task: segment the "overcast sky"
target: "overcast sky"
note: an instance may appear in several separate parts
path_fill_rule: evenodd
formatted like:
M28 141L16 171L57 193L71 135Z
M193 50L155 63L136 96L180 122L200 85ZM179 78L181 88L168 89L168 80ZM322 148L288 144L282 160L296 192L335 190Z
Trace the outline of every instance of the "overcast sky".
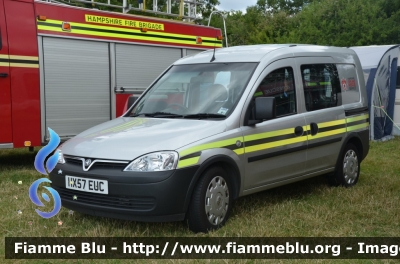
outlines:
M221 5L217 6L217 9L226 11L235 10L240 10L245 11L247 7L247 6L251 6L256 5L257 1L258 0L219 0L220 4Z

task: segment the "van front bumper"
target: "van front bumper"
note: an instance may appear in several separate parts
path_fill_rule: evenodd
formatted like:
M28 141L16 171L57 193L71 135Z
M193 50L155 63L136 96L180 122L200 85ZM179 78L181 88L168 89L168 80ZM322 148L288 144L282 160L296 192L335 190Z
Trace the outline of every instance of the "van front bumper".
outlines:
M99 167L93 168L88 171L83 171L82 166L66 163L64 164L58 164L50 174L51 186L60 194L62 206L72 210L86 214L105 217L129 220L152 222L175 221L180 221L184 220L186 211L184 205L188 195L190 184L199 166L195 166L177 170L157 172L123 172L121 167ZM108 181L108 194L93 193L70 189L66 189L66 181L65 179L66 175L91 179L104 180Z

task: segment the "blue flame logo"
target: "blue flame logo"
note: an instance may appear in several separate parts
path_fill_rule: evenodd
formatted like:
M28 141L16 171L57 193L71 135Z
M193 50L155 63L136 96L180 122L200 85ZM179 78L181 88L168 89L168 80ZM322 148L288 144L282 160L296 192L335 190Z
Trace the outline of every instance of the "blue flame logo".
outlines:
M50 193L54 199L54 209L50 212L43 212L37 209L34 210L42 217L45 218L50 218L54 216L60 211L61 207L61 199L57 191L50 187L44 186ZM38 195L37 194L37 190L39 186L42 182L47 182L51 183L52 182L48 179L46 178L42 178L37 180L33 183L29 189L29 195L32 202L38 206L39 206L43 207L44 205L39 199ZM51 201L49 197L46 193L42 193L41 195L43 199L47 202Z
M44 167L45 160L48 155L56 149L60 142L60 138L52 129L48 128L50 136L50 140L48 144L39 151L35 158L34 165L37 171L47 176L55 167L58 161L59 155L58 151L47 159L46 165L47 171ZM54 200L54 209L50 212L43 212L37 209L35 210L41 217L46 218L50 218L56 215L60 211L61 207L61 199L57 191L50 187L43 186L48 190L52 196ZM42 207L45 206L40 200L37 194L38 188L41 183L45 182L52 183L48 178L42 178L37 180L30 186L29 191L29 196L32 202L38 206ZM50 202L50 198L46 193L42 193L41 196L46 202Z
M35 158L34 164L37 171L45 175L48 175L44 167L44 163L45 159L50 153L56 149L60 142L60 139L58 135L52 129L48 128L50 136L50 140L49 143L38 152ZM50 157L49 157L46 163L46 167L47 167L49 173L53 170L57 163L59 154L58 152L57 152Z

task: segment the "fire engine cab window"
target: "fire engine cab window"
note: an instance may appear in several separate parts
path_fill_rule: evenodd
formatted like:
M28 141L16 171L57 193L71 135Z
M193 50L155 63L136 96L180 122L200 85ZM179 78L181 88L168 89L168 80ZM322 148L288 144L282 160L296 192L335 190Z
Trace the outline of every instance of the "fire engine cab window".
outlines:
M302 65L301 68L302 78L304 90L304 94L306 109L308 111L313 111L327 108L334 107L341 105L340 101L341 95L341 87L336 66L333 64L314 64L312 65Z
M255 93L253 97L275 97L276 107L276 113L277 117L291 114L296 113L296 105L295 88L293 76L293 69L289 67L285 67L274 71L268 74L262 81Z

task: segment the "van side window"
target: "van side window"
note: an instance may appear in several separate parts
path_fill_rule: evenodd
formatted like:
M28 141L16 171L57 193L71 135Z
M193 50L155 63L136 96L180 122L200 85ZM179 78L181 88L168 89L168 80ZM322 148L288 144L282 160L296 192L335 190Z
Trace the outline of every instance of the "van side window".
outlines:
M296 103L295 88L293 74L293 69L289 67L278 69L270 73L264 78L254 94L253 98L258 97L275 97L276 105L276 113L277 117L283 116L291 114L296 113Z
M400 67L398 67L397 70L397 77L396 88L399 89L400 89Z
M313 111L327 108L334 107L341 105L341 89L338 72L335 64L313 64L311 65L302 65L301 70L306 108L307 111Z

